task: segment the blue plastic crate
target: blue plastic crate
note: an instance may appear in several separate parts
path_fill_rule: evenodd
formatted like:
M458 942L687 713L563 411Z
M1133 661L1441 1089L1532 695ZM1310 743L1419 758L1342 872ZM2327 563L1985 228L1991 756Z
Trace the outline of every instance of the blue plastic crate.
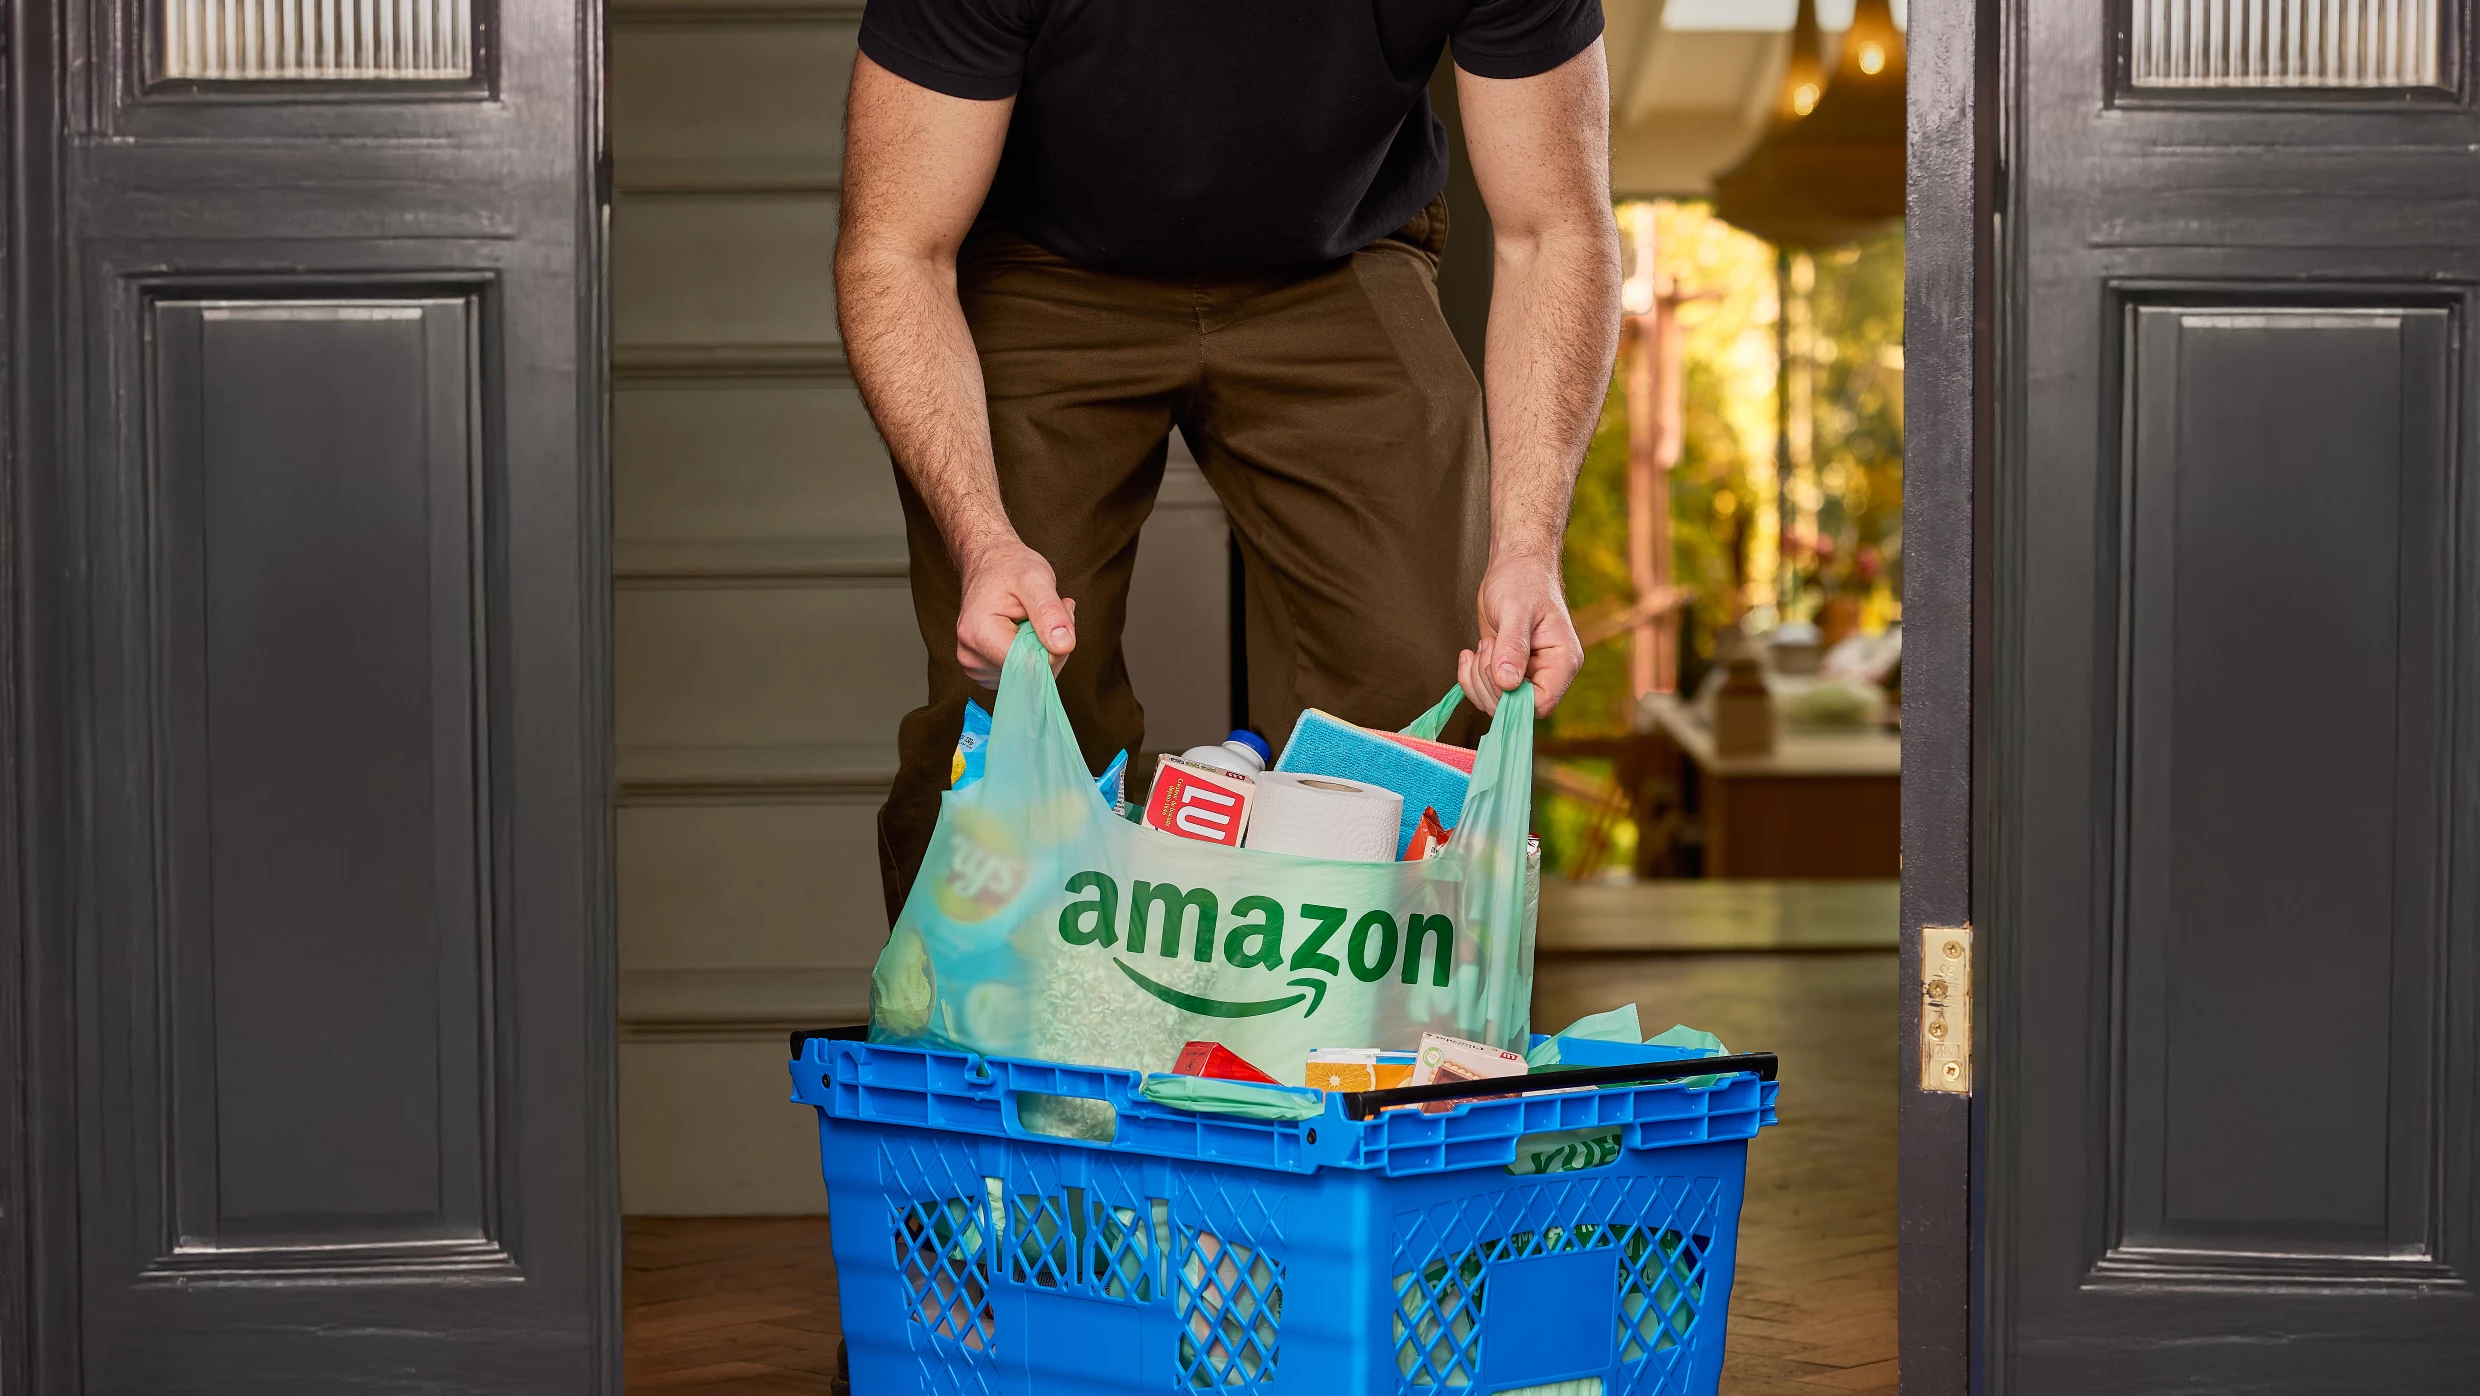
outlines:
M1308 1121L1264 1122L1169 1109L1142 1098L1137 1073L804 1036L792 1065L796 1101L816 1106L854 1396L1060 1396L1216 1390L1240 1396L1498 1396L1554 1383L1599 1380L1602 1396L1711 1396L1720 1376L1748 1139L1775 1119L1776 1084L1745 1071L1700 1087L1674 1081L1462 1103L1436 1113L1401 1108L1356 1121L1340 1095ZM1029 1132L1018 1117L1020 1094L1107 1101L1117 1121L1108 1145Z

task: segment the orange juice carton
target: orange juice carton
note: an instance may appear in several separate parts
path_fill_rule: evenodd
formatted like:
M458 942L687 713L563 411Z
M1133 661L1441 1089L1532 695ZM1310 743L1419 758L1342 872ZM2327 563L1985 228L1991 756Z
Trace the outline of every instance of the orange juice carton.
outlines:
M1389 1089L1410 1084L1414 1065L1414 1053L1370 1048L1315 1048L1307 1057L1304 1085L1327 1091L1363 1091Z

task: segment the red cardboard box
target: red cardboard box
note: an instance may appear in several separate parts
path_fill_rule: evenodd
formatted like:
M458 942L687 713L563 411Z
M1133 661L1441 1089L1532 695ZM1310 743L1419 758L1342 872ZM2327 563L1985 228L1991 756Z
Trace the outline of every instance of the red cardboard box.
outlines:
M1251 1082L1275 1084L1274 1079L1219 1043L1204 1041L1191 1041L1185 1045L1173 1068L1175 1074Z
M1253 798L1254 784L1248 777L1166 755L1161 757L1156 778L1145 807L1144 824L1179 836L1230 847L1240 846Z

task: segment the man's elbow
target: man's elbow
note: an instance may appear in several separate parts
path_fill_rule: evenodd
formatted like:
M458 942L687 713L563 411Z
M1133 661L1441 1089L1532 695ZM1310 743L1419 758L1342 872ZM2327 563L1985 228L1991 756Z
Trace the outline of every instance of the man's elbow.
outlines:
M1519 273L1536 268L1597 280L1617 284L1620 268L1620 247L1615 217L1608 207L1599 207L1586 211L1574 211L1560 217L1546 218L1493 229L1494 257L1502 271Z
M868 295L871 290L917 282L952 285L955 272L955 249L932 239L902 236L885 230L847 227L838 238L833 257L834 273L839 299Z

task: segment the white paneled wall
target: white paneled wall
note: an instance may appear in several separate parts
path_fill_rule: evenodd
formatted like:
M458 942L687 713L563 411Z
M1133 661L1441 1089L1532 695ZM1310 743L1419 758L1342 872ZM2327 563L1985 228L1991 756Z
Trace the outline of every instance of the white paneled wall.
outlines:
M636 1214L803 1213L823 1207L811 1120L785 1102L784 1030L863 1016L869 967L885 934L873 821L894 761L895 720L922 697L920 643L910 613L900 515L885 452L845 371L834 319L831 267L840 174L840 115L858 21L858 3L719 7L696 0L614 0L610 100L616 183L613 237L616 710L621 961L623 1208Z
M836 342L833 290L828 268L836 231L837 201L834 195L808 191L772 190L748 193L640 193L630 200L625 216L615 219L612 254L619 294L613 308L616 341L628 346L823 348Z
M823 1208L811 1119L785 1102L784 1031L864 1016L869 968L886 933L874 819L894 764L895 722L923 696L923 653L908 599L902 525L888 460L852 385L835 332L831 263L840 177L841 110L859 16L858 0L613 0L610 110L614 144L614 530L624 1209L635 1214L799 1213ZM1158 746L1219 737L1228 690L1222 517L1193 467L1176 466L1141 547L1129 645Z

